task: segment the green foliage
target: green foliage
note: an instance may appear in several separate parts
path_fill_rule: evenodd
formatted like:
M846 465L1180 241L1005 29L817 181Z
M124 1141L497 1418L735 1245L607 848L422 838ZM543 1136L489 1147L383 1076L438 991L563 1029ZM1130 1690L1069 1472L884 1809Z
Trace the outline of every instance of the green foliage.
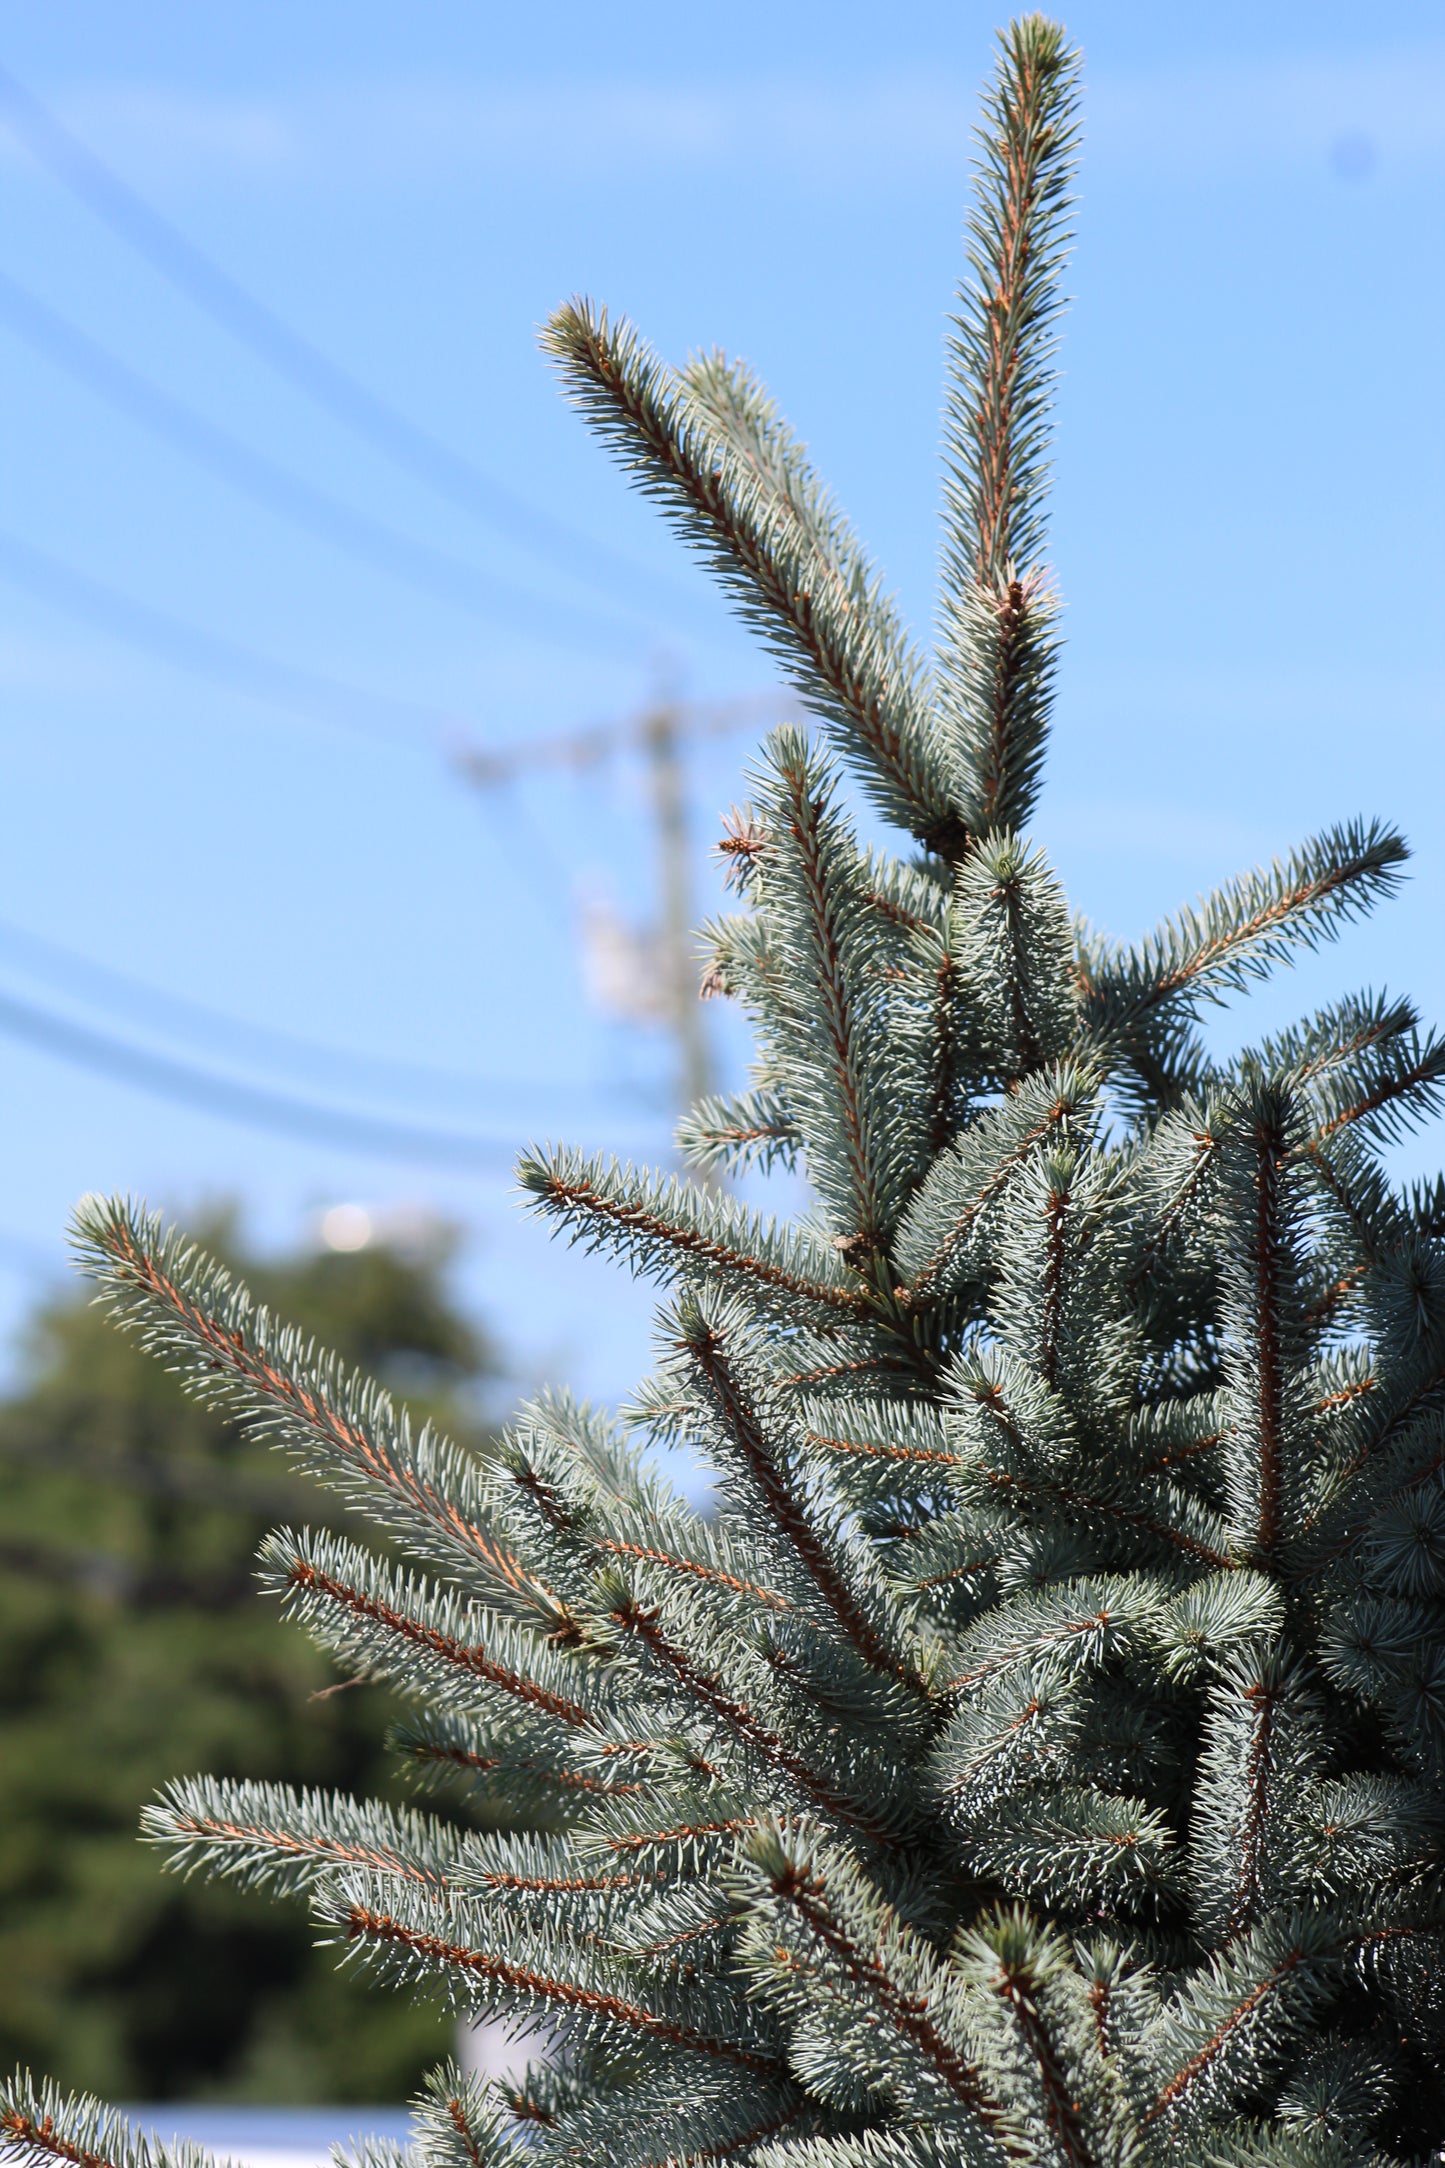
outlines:
M217 1409L199 1407L81 1296L62 1295L33 1322L24 1382L0 1408L0 1649L0 2059L35 2061L61 2081L126 2097L395 2098L445 2049L446 2021L435 2011L405 2009L329 1964L300 1905L265 1911L227 1888L162 1877L135 1841L137 1815L161 1785L186 1768L398 1796L394 1759L382 1747L389 1702L372 1686L330 1693L337 1676L300 1633L278 1627L254 1589L255 1546L275 1516L315 1513L319 1498ZM421 1404L465 1421L465 1395L488 1356L446 1298L438 1259L416 1260L376 1247L246 1266L269 1298L347 1356L394 1380ZM234 1230L218 1220L212 1238L236 1258Z
M1351 821L1121 948L1071 918L1054 872L1024 832L1045 739L1055 633L1042 552L1048 382L1066 227L1077 65L1056 25L1029 16L1006 31L984 118L971 268L950 351L943 638L932 670L919 661L844 522L751 373L714 355L675 373L590 303L561 311L546 337L571 392L781 657L842 768L794 729L771 739L721 847L744 907L709 930L705 989L740 1001L758 1028L751 1088L693 1110L680 1141L695 1167L787 1166L809 1184L807 1216L784 1227L705 1187L562 1151L527 1155L522 1185L555 1226L665 1284L657 1372L617 1422L557 1397L526 1410L485 1470L400 1422L389 1401L261 1313L182 1241L123 1200L84 1205L79 1247L112 1306L142 1339L393 1532L403 1557L376 1556L348 1534L278 1531L265 1546L267 1581L328 1650L417 1703L403 1742L419 1770L461 1771L535 1827L503 1836L366 1804L207 1779L171 1788L146 1825L185 1864L299 1894L350 1962L474 2009L554 2026L560 2052L516 2089L479 2087L444 2069L421 2100L413 2162L642 2168L725 2159L762 2168L1349 2168L1437 2156L1445 2140L1445 1250L1445 1192L1396 1190L1378 1150L1435 1105L1445 1058L1404 1003L1364 994L1223 1064L1209 1057L1196 1020L1387 894L1406 854L1392 832ZM93 2128L84 2102L43 2119L20 2087L0 2118L18 2155L61 2155ZM671 1493L647 1449L682 1439L716 1471L714 1517ZM911 841L903 858L863 848L846 810L843 770ZM103 2160L130 2168L132 2140L107 2128Z

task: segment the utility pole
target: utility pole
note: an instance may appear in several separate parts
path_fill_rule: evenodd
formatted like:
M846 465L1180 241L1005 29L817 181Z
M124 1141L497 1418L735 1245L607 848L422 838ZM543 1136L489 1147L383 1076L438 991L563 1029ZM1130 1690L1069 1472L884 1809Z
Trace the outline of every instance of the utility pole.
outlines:
M656 699L628 719L497 748L470 746L456 754L457 771L476 789L499 788L527 770L581 770L628 750L640 755L646 766L655 848L657 907L653 924L640 934L633 931L627 969L615 972L608 1005L626 1021L662 1023L673 1041L675 1102L680 1113L714 1089L711 1055L692 952L693 888L685 748L698 740L793 719L797 709L784 694L764 694L717 702L684 702L665 686Z
M710 1093L713 1085L711 1050L691 952L693 913L690 873L689 826L681 745L682 714L676 701L664 698L643 718L641 736L648 763L657 845L657 877L660 908L657 929L659 958L676 1047L677 1102L683 1109Z

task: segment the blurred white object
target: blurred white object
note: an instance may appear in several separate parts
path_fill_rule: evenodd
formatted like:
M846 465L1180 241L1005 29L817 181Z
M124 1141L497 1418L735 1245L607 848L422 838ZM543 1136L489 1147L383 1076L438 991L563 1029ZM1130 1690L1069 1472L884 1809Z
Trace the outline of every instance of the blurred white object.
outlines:
M578 906L582 972L585 994L592 1007L607 1016L626 1023L661 1024L671 1020L672 1008L661 940L654 930L629 923L607 895L595 890L582 894Z
M460 2020L457 2025L455 2048L457 2061L465 2072L478 2077L519 2081L530 2063L547 2060L551 2045L549 2037L543 2030L531 2029L519 2032L501 2020Z
M379 1206L343 1200L320 1211L315 1223L316 1238L323 1247L337 1253L356 1253L378 1244L419 1261L446 1248L448 1230L445 1222L426 1205L400 1202Z
M411 2128L406 2108L369 2105L311 2108L228 2107L171 2102L127 2106L124 2111L130 2120L169 2143L179 2139L198 2144L240 2168L330 2168L332 2148L365 2137L385 2137L404 2144Z
M336 1252L355 1252L365 1248L373 1241L373 1216L364 1206L354 1203L339 1203L322 1212L319 1224L320 1240L325 1247Z

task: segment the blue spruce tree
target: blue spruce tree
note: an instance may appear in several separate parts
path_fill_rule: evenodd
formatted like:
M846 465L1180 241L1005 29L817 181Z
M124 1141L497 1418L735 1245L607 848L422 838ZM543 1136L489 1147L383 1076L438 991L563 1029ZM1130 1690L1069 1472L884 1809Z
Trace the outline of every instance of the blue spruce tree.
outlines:
M774 735L722 846L744 909L709 928L708 984L749 1011L760 1045L752 1088L693 1110L680 1142L695 1169L796 1166L814 1199L798 1224L775 1225L711 1189L564 1150L526 1157L521 1178L557 1229L665 1282L660 1370L620 1425L561 1396L526 1410L494 1465L457 1450L270 1316L191 1246L123 1202L82 1208L80 1249L118 1315L195 1385L383 1524L412 1560L404 1570L335 1535L280 1530L263 1552L269 1584L348 1670L402 1686L417 1711L397 1747L422 1772L462 1773L536 1832L501 1836L349 1799L197 1778L175 1784L147 1819L176 1864L303 1897L347 1956L460 2008L550 2027L558 2052L514 2089L440 2071L421 2101L413 2150L367 2154L366 2168L539 2168L733 2162L764 2168L1327 2168L1422 2159L1445 2143L1445 1609L1445 1186L1400 1193L1378 1153L1438 1095L1445 1053L1400 1001L1354 996L1224 1065L1205 1050L1197 1017L1388 893L1406 853L1393 833L1352 823L1118 949L1076 921L1029 829L1050 712L1058 621L1042 559L1051 362L1067 227L1077 62L1055 24L1029 16L1005 33L983 120L977 206L950 353L941 641L931 661L911 644L864 553L757 380L715 353L674 372L599 308L562 309L546 340L570 393L761 634L820 728ZM105 2110L17 2083L0 2107L10 2152L90 2168L167 2167ZM720 1510L704 1518L659 1479L647 1442L682 1438L716 1468ZM845 770L903 839L899 857L861 846L841 795Z

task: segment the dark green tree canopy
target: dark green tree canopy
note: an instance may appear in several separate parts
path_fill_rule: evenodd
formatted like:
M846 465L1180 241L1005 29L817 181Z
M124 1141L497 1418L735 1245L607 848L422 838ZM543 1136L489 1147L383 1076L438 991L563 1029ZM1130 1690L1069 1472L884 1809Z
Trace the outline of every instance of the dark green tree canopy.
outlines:
M415 2168L738 2162L765 2168L1341 2168L1428 2158L1445 2143L1442 1840L1445 1835L1445 1191L1395 1188L1380 1149L1439 1096L1445 1051L1397 1000L1352 997L1227 1063L1210 1057L1198 1017L1388 894L1406 853L1395 834L1354 819L1122 948L1088 933L1028 833L1052 700L1057 615L1042 557L1051 365L1079 70L1058 26L1031 15L1005 32L981 127L978 196L949 360L941 638L931 659L911 642L856 539L751 373L716 354L674 371L591 303L561 310L545 337L570 392L767 641L822 733L777 732L723 841L743 908L709 930L706 985L749 1011L760 1051L749 1091L693 1110L680 1141L695 1168L788 1164L807 1178L810 1209L784 1226L708 1189L566 1150L529 1153L521 1179L556 1228L666 1282L658 1372L619 1422L556 1395L525 1411L488 1469L272 1318L179 1237L125 1203L86 1203L80 1248L124 1324L393 1536L404 1565L336 1533L278 1531L265 1548L268 1583L327 1649L412 1696L409 1753L552 1820L547 1833L464 1836L423 1814L200 1777L172 1785L146 1825L173 1858L234 1881L300 1892L349 1957L406 1985L442 1982L460 2006L554 2024L564 2052L514 2091L438 2072L419 2105ZM98 2108L17 2085L2 2113L15 2152L137 2167L135 2142ZM668 1490L646 1448L682 1436L712 1461L721 1508L707 1520ZM864 846L847 807L845 772L900 835L898 852Z
M49 1300L32 1321L21 1381L0 1410L0 2064L35 2062L66 2083L140 2100L200 2093L236 2098L391 2100L403 2095L446 2050L449 2025L437 2005L408 2007L331 1964L301 1906L262 1908L222 1885L160 1877L135 1841L137 1815L162 1782L184 1767L403 1798L383 1736L397 1704L380 1686L334 1692L335 1671L304 1635L278 1627L254 1586L255 1547L275 1520L330 1512L330 1503L224 1415L200 1406L78 1291ZM213 1217L206 1239L307 1329L457 1424L476 1426L475 1389L489 1352L447 1296L444 1247L416 1256L384 1247L260 1260L248 1253L232 1217Z

